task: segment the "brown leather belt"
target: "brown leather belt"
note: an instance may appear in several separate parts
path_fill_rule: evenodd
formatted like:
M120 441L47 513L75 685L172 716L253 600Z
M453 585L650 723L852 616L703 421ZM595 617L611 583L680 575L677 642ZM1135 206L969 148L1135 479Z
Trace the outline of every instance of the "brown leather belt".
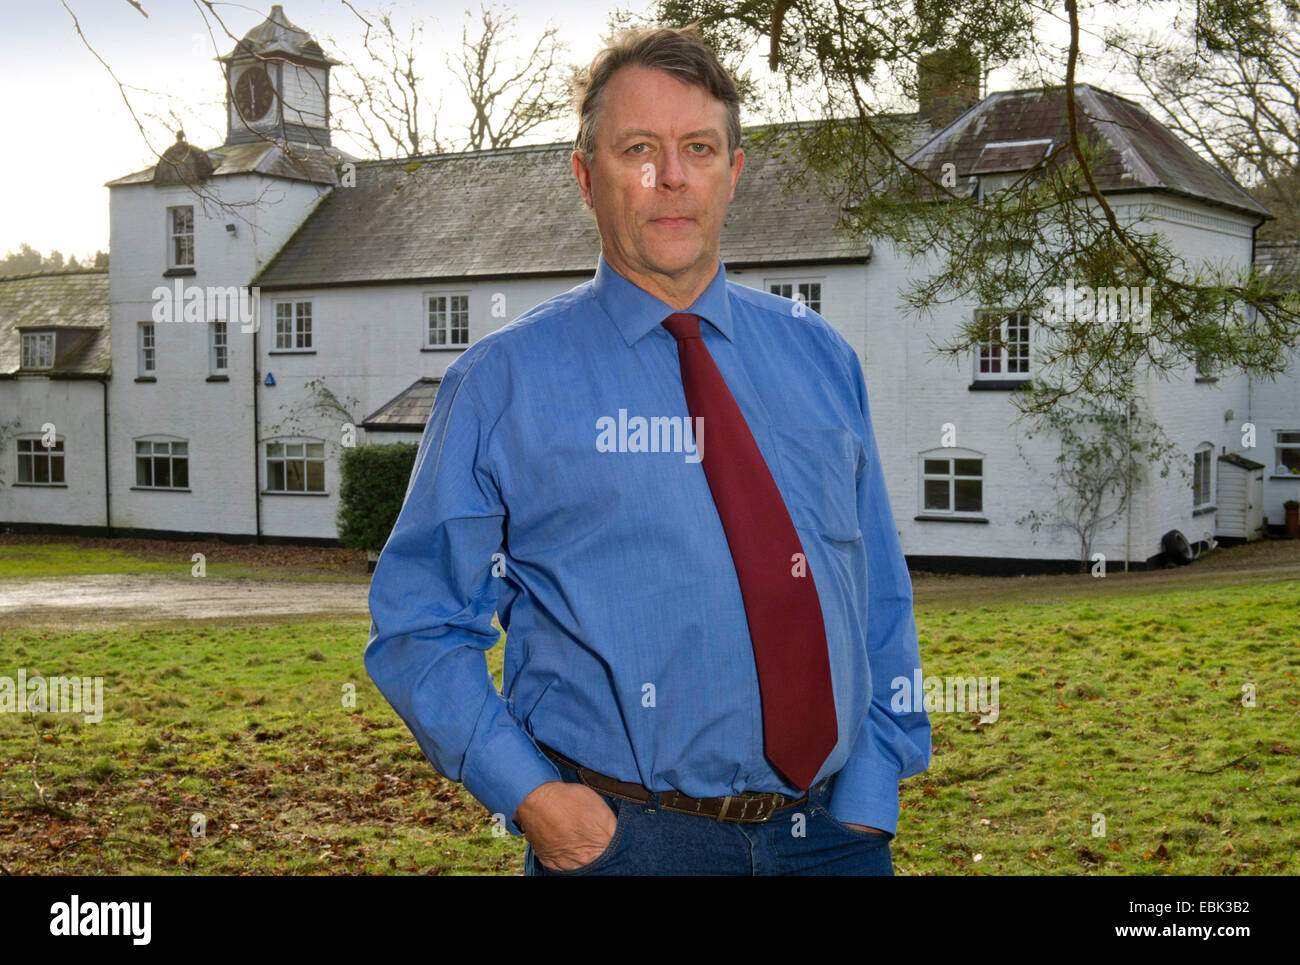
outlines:
M750 792L711 798L693 798L674 790L660 793L659 807L667 810L713 818L719 821L751 822L765 822L778 811L804 803L807 799L807 792L795 799L776 792L766 793ZM570 759L537 740L538 747L552 759L576 771L582 783L598 792L642 804L647 803L651 792L642 785L620 781L587 768Z

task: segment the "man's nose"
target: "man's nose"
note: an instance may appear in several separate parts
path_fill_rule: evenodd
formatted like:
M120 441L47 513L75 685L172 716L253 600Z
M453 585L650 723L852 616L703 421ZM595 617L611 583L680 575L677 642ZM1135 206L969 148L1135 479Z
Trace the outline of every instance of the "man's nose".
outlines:
M669 189L677 189L686 183L685 170L678 153L674 148L664 151L660 159L661 165L659 176L659 185Z

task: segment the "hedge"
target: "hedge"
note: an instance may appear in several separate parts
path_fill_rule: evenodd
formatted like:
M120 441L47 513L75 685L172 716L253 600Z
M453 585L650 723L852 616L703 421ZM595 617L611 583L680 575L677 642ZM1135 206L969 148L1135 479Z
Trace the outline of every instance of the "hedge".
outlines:
M418 449L416 443L396 443L344 449L340 462L341 477L340 504L337 520L339 539L346 547L377 552L383 548L400 512Z

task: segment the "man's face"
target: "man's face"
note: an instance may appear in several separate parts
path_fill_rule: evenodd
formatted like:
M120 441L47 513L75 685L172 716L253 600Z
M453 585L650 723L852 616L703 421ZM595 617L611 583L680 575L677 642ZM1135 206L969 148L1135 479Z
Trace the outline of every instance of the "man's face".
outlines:
M743 152L736 150L734 164L729 163L725 106L701 87L686 83L663 71L624 66L609 79L598 116L594 155L589 167L575 151L572 165L586 204L594 209L604 257L619 273L653 293L702 289L716 273L720 232L743 162Z

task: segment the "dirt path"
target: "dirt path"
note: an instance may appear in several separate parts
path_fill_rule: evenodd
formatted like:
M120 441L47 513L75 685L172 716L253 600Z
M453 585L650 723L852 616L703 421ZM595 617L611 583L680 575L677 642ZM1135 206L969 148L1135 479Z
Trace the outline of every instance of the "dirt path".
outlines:
M138 575L96 575L45 579L0 581L0 631L8 626L45 625L68 629L156 621L286 617L367 619L368 584L274 579L201 579ZM1268 541L1214 551L1189 566L1133 573L1111 572L1104 578L1079 575L996 577L913 575L914 599L918 607L970 606L1011 602L1046 604L1084 598L1102 598L1127 594L1300 580L1300 541Z
M1196 589L1300 580L1300 541L1271 540L1212 550L1189 565L1126 573L1112 565L1105 577L1096 578L1086 574L998 577L913 575L914 602L919 606L977 605L1019 602L1048 604L1082 598L1102 598L1129 594Z
M193 619L197 620L237 617L292 616L366 618L368 584L255 579L183 578L118 574L23 580L0 581L0 627L27 624L56 625L69 628L108 624Z

